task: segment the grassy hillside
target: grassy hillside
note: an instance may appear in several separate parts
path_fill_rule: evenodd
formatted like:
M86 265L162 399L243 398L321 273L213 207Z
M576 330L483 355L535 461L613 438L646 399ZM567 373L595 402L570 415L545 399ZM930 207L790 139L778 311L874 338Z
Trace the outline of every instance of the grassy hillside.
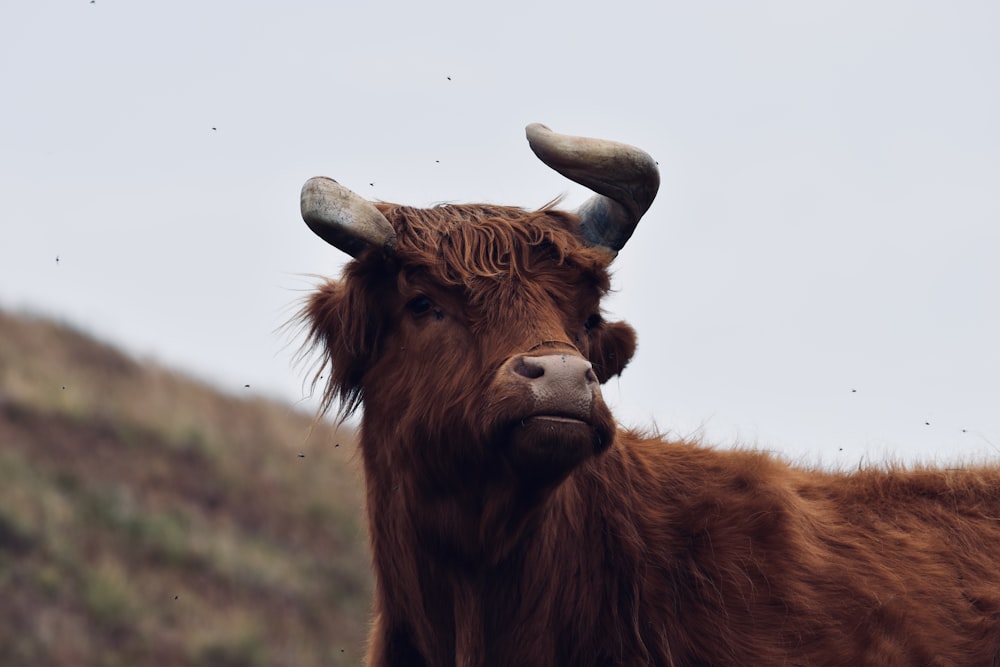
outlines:
M358 664L361 660L371 584L353 436L277 403L222 395L208 387L154 365L139 362L76 331L46 321L0 312L0 661L3 665L98 666L134 665L291 666Z

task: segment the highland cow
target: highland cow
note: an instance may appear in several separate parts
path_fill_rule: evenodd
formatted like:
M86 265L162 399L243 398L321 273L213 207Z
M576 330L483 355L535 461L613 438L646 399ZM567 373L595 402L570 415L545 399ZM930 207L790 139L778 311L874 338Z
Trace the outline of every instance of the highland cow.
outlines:
M679 442L618 427L601 395L600 385L623 371L635 352L636 335L627 323L605 321L600 304L609 288L609 266L651 204L660 183L656 164L644 151L621 144L558 134L539 124L527 127L529 145L544 163L597 193L574 213L551 205L536 211L490 205L448 205L425 209L370 202L327 178L310 179L302 191L302 215L313 232L352 257L341 280L327 281L310 298L303 315L328 377L323 408L339 403L342 416L362 408L360 441L376 587L368 664L375 666L661 666L997 665L1000 657L1000 468L949 469L874 467L849 474L795 468L768 453L717 450L697 443Z

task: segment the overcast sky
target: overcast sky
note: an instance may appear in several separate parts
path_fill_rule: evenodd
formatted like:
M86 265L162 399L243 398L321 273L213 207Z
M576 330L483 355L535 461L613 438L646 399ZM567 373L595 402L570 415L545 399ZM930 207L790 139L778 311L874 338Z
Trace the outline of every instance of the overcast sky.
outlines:
M589 195L534 159L522 129L537 120L560 132L620 140L642 147L661 163L661 194L617 260L609 318L628 320L639 331L640 351L622 377L607 384L605 392L622 421L727 445L739 443L781 451L799 460L851 467L863 459L944 460L1000 454L1000 4L993 2L781 2L417 2L11 0L0 6L0 305L58 317L145 356L205 378L228 391L303 399L305 370L291 364L298 341L280 329L319 275L338 275L346 257L311 234L298 215L298 191L308 176L328 175L370 198L416 205L478 201L537 207L562 193L571 207Z

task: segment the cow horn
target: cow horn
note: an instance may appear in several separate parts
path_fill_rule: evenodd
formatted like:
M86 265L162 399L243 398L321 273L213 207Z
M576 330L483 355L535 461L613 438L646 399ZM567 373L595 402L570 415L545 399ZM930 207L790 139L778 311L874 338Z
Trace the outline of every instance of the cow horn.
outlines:
M306 182L301 193L301 212L303 219L312 231L328 243L347 253L356 258L365 248L373 246L391 254L395 250L396 234L388 220L372 203L333 180L325 177L313 177Z
M625 144L604 140L558 134L539 122L526 126L526 134L530 147L539 159L557 172L597 193L575 211L580 216L583 236L593 245L606 248L615 254L625 245L640 220L654 200L659 186L659 172L655 161L644 151Z

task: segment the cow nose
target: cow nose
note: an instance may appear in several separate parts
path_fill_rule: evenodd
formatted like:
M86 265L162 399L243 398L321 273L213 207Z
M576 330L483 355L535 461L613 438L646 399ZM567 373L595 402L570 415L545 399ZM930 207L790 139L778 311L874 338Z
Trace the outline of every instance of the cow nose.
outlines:
M567 416L584 419L589 418L594 395L599 392L599 383L590 362L583 358L572 354L553 354L541 356L520 356L511 367L512 372L526 379L534 399L534 410L536 414L549 414Z

